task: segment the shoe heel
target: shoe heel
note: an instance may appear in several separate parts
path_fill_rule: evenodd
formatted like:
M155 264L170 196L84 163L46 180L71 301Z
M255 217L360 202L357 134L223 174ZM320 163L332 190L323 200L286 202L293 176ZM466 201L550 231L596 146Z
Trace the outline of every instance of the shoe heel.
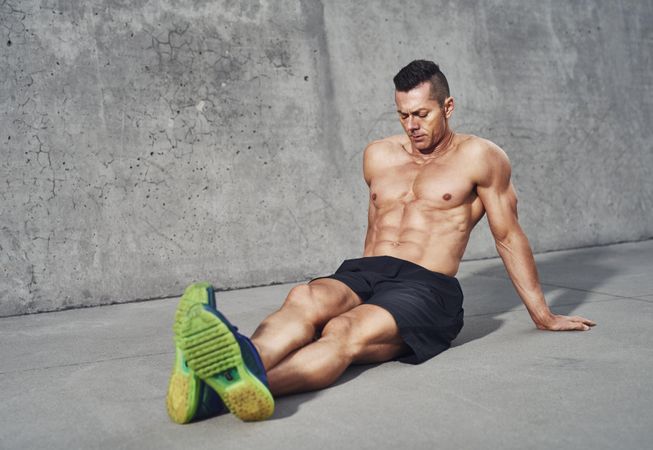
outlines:
M175 422L181 424L188 423L193 417L196 408L192 401L197 394L197 384L194 379L190 376L174 370L170 378L168 386L168 390L166 398L166 406L169 417Z
M187 423L194 419L197 411L202 401L202 394L205 388L204 384L185 364L181 349L176 345L175 354L175 361L169 381L166 397L166 407L169 417L175 422L181 424ZM189 311L194 306L208 304L215 307L213 288L207 281L190 285L185 290L178 304L173 324L173 330L176 336Z

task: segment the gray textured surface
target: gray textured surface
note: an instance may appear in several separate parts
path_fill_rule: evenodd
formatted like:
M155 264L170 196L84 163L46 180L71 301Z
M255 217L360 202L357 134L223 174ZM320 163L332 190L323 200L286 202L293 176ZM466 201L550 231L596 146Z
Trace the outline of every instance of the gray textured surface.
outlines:
M649 421L653 390L649 375L653 369L653 282L650 277L633 279L629 275L653 271L653 240L643 242L538 255L546 296L557 312L583 315L598 322L598 326L586 333L555 333L536 330L496 259L463 263L460 278L465 294L466 324L452 348L419 367L393 362L380 365L352 367L338 385L323 391L278 399L275 414L269 422L247 424L227 415L184 426L172 424L165 414L164 395L174 352L170 327L177 299L83 309L0 319L0 389L3 393L3 406L0 410L0 447L4 449L114 448L329 449L353 448L380 450L398 448L423 449L649 449L653 434ZM245 332L251 332L260 320L279 306L292 285L280 285L218 293L218 303L225 314Z
M362 149L369 140L400 132L393 110L391 77L412 58L425 57L440 61L458 101L454 123L457 129L492 139L506 150L513 162L522 223L537 251L653 237L653 199L651 134L653 7L651 2L614 3L606 0L574 2L416 2L410 7L394 2L375 3L299 1L76 1L64 2L4 0L0 8L0 316L79 306L174 296L191 280L212 279L222 289L302 279L329 271L344 258L361 256L366 221L367 193L361 174ZM468 245L467 259L494 255L493 245L485 224Z

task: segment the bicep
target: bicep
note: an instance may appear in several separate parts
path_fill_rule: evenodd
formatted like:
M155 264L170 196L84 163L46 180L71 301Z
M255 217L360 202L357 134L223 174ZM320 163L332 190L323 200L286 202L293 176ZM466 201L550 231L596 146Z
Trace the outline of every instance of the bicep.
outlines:
M517 207L517 195L511 180L511 170L510 163L504 152L498 148L492 151L488 157L484 172L477 186L477 191L485 209L491 231L495 239L502 242L511 231L519 229Z
M363 174L364 180L369 187L371 185L372 169L372 164L373 166L372 159L372 143L365 148L363 155Z
M367 186L371 188L372 178L382 169L384 156L385 143L381 141L372 141L365 149L363 155L363 176Z

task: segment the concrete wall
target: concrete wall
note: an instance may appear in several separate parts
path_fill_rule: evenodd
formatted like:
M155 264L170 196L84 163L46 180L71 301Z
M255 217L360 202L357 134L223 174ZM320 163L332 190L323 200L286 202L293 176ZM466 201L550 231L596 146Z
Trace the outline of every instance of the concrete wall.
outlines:
M653 3L601 1L380 2L306 1L189 1L121 0L63 1L9 0L0 2L0 265L0 316L177 295L189 281L207 279L222 289L296 280L333 271L342 259L361 256L366 223L367 191L361 174L362 150L369 140L400 132L393 108L392 75L413 58L432 58L441 64L457 101L455 129L487 137L505 148L513 163L513 176L520 198L520 217L536 252L652 237L653 153L651 144ZM496 254L485 223L468 247L467 259Z

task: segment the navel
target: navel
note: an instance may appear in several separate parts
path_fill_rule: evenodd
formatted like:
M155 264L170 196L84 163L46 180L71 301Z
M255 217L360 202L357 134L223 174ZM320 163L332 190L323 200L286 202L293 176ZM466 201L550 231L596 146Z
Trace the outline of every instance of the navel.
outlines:
M374 192L372 195L372 200L376 200L377 196L376 192L375 194Z
M449 193L445 193L442 198L446 201L449 201L452 197L453 196Z

